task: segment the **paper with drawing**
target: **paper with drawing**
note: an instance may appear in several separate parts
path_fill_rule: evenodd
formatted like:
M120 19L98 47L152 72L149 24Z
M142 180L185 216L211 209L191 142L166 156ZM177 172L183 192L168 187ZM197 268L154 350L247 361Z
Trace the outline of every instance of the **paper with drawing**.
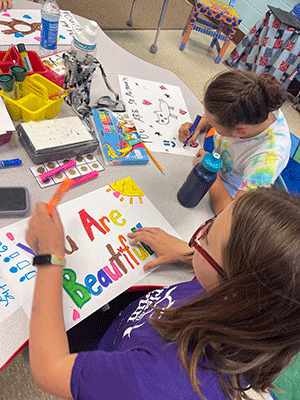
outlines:
M183 148L183 144L178 138L178 130L182 123L191 121L183 96L179 87L168 84L144 80L126 76L119 75L119 81L121 89L122 98L126 106L126 110L132 117L141 138L146 144L150 151L165 152L165 153L195 156L197 149L190 146ZM196 143L195 147L199 146Z
M0 12L0 41L1 45L8 45L22 43L26 45L31 44L36 44L40 42L41 18L41 11L34 9L27 9L22 10L18 9L9 9L9 10ZM72 26L77 26L78 24L71 12L61 10L59 25L58 40L58 44L70 45L72 38Z
M143 271L143 265L155 256L150 248L142 243L136 244L128 239L127 235L131 230L141 226L158 226L175 236L179 236L153 205L132 179L128 177L97 190L58 206L59 212L65 229L66 245L66 266L63 279L64 311L66 325L68 329L107 303L113 298L143 278L147 273ZM26 244L25 237L28 221L27 219L0 229L0 322L5 323L5 319L21 304L29 318L36 270L31 264L32 253Z

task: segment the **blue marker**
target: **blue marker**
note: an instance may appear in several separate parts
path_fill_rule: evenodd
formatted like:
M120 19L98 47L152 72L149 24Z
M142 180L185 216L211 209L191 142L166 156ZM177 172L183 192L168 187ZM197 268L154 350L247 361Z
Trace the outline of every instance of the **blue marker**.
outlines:
M201 119L201 116L199 115L197 115L194 122L191 127L190 130L190 135L184 143L183 147L186 147L187 144L190 139L194 133L195 130Z
M17 166L21 164L22 162L22 160L21 160L17 158L17 159L8 160L4 160L0 161L0 168L2 168L12 166Z

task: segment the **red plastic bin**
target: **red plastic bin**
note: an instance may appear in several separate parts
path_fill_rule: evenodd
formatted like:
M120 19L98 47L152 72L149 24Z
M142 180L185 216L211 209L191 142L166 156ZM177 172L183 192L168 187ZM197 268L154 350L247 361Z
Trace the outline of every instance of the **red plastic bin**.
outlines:
M64 79L64 75L60 76L50 69L44 65L37 53L34 51L29 50L27 51L33 70L28 72L28 76L36 73L40 74L54 83L59 86L63 88ZM6 52L7 51L0 51L0 68L3 73L9 73L9 67L13 65L18 65L23 66L22 59L15 47L12 48L4 63L2 61Z
M10 138L11 139L13 132L14 131L8 131L4 134L0 135L0 146L5 144L5 143L9 142Z

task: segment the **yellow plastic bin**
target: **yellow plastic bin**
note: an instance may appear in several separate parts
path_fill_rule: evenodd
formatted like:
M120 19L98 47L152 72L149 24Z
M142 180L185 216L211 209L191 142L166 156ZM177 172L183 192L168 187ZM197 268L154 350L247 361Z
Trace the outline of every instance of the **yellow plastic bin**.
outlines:
M63 89L40 74L35 74L26 77L23 83L22 98L14 100L9 97L1 90L0 94L4 99L12 119L15 120L22 118L25 123L31 120L37 121L42 120L45 118L51 119L59 114L64 96L58 99L50 100L49 97L52 94L58 93Z

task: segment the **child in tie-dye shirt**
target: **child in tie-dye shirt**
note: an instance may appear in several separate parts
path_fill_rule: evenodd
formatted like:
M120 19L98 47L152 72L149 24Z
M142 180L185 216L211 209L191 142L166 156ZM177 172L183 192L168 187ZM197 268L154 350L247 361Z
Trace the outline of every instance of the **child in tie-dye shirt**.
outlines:
M272 76L266 73L258 75L245 71L235 70L219 74L212 80L205 91L204 102L205 114L202 118L194 134L188 142L193 143L201 132L209 125L215 127L214 142L214 150L220 154L224 165L216 181L209 191L211 200L214 209L217 214L230 203L235 196L239 196L249 189L261 186L270 186L285 167L289 159L291 143L289 130L283 114L280 108L286 98L285 88ZM184 123L179 130L179 139L185 141L189 135L190 123ZM194 164L200 162L205 152L202 148L197 152L197 159Z

